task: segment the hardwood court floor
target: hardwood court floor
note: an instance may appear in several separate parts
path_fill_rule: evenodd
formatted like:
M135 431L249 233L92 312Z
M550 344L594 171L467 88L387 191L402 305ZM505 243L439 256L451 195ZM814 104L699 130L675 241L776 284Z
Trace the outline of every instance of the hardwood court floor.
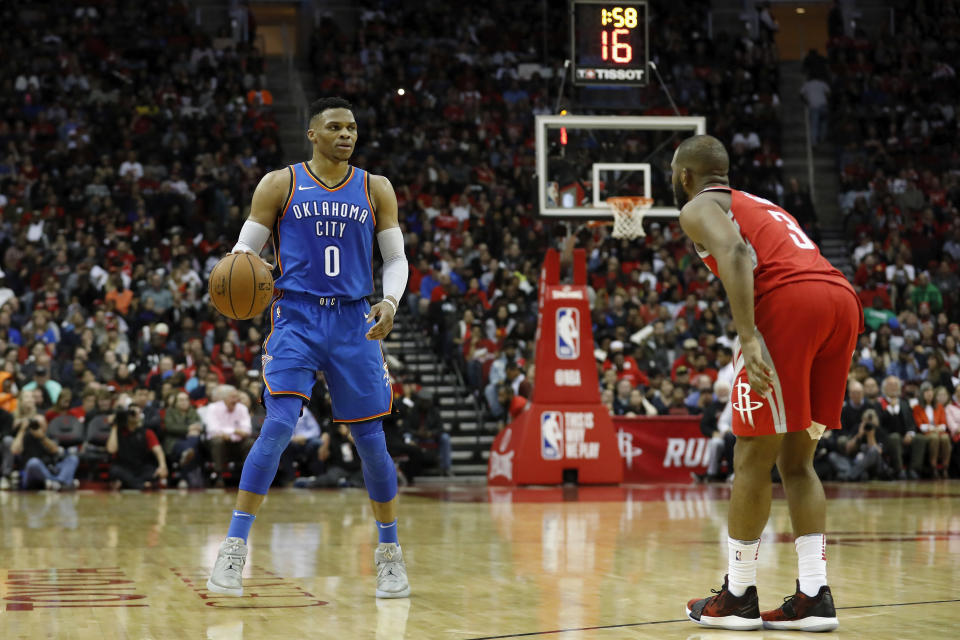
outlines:
M408 491L402 496L400 529L414 594L409 600L377 601L373 596L372 553L375 537L364 492L358 491L274 491L254 526L244 598L231 598L207 593L204 584L226 526L234 495L230 491L139 493L80 492L75 494L0 493L0 638L138 639L197 638L203 639L318 638L394 640L522 638L566 640L632 638L728 639L797 638L802 634L779 632L730 632L703 630L684 619L684 602L719 586L725 567L726 487L665 486L507 490L456 486ZM825 638L957 638L960 625L960 482L829 486L829 576L840 611L841 629ZM761 548L759 576L762 609L776 606L794 587L796 562L785 502L777 499Z

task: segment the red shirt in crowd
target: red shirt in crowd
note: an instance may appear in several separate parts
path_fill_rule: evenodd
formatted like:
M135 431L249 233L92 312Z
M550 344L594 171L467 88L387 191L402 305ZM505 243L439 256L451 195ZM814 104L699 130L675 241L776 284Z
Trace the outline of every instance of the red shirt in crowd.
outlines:
M634 357L628 356L624 356L623 365L617 371L617 380L628 379L634 388L640 385L649 386L649 378L640 368ZM612 368L616 368L615 363L611 360L606 360L603 365L603 370L606 371Z

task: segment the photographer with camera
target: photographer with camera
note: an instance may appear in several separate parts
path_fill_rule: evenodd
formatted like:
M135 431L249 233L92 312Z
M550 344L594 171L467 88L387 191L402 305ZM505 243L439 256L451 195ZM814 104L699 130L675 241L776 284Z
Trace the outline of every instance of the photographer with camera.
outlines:
M65 488L72 489L76 487L74 477L79 461L76 455L64 455L64 450L54 441L47 436L47 421L42 415L37 414L31 417L22 417L13 424L17 434L11 446L11 453L20 460L26 460L20 482L21 488L28 489L44 488L55 491Z
M880 425L880 419L877 410L871 407L864 411L857 433L846 441L846 455L853 458L853 463L847 478L852 481L863 481L880 477L886 475L881 453L881 448L877 440L877 430Z
M142 428L142 409L134 403L127 408L117 409L112 418L111 431L106 444L106 450L115 458L108 471L114 488L149 489L156 485L165 486L168 473L165 455L158 439L153 430Z

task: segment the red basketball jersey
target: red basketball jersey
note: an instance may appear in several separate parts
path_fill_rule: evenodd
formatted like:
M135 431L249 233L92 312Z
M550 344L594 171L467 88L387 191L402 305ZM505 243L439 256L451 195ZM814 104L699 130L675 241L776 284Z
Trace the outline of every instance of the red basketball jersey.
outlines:
M739 230L741 236L750 250L754 266L754 296L756 305L763 296L773 290L787 284L804 281L822 281L845 287L856 295L846 277L823 257L815 243L809 239L795 219L781 207L763 198L744 192L724 187L709 187L698 194L714 191L729 192L731 196L731 207L727 214ZM710 270L718 276L716 258L698 248L698 254Z

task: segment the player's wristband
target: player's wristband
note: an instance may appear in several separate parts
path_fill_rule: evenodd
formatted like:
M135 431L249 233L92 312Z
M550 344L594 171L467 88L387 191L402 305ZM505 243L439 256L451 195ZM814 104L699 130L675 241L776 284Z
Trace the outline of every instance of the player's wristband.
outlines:
M241 229L238 241L231 252L246 251L250 251L258 256L272 233L267 227L253 220L247 219Z
M396 315L398 308L396 304L390 299L389 298L385 298L381 301L389 303L393 309L394 315Z

